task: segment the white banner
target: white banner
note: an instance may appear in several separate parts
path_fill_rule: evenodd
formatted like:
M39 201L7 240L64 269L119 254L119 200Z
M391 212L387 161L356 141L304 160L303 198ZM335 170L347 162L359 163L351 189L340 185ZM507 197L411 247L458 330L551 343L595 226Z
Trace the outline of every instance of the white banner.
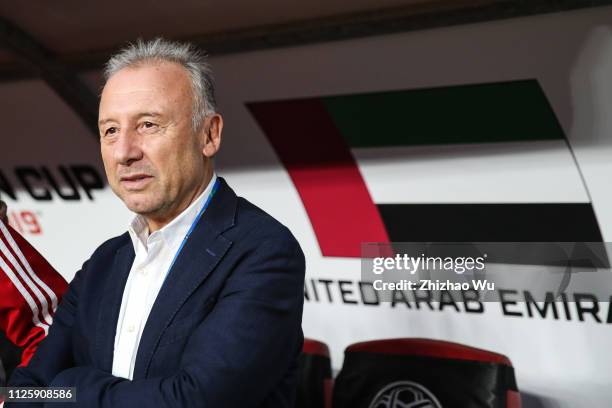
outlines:
M517 304L487 303L473 310L464 302L441 308L411 299L394 303L371 302L360 285L360 260L354 257L324 256L319 234L297 186L271 143L271 135L246 104L421 89L449 88L458 85L498 84L527 79L539 87L559 123L563 138L498 144L440 144L428 146L347 147L374 205L403 204L576 204L591 212L602 241L612 240L612 81L612 8L591 9L393 35L224 56L213 59L220 110L226 119L222 147L217 163L218 172L240 194L272 214L290 228L301 243L307 258L306 300L303 324L305 335L328 343L335 370L342 366L344 347L359 341L397 337L419 337L448 340L505 354L512 360L525 406L604 407L612 400L612 360L609 304L605 300L581 315L575 302L568 317L534 314L520 292L509 299ZM0 111L4 112L3 141L0 150L0 197L8 203L11 224L28 238L68 280L96 247L105 240L125 231L131 216L106 185L97 142L64 103L39 80L0 84ZM315 131L302 155L315 158L329 149L328 141ZM305 113L293 126L297 128L318 119ZM95 72L86 79L99 86ZM406 109L404 121L411 121L411 109ZM572 219L558 219L558 224L572 224ZM391 229L394 218L387 218L385 227ZM294 137L289 126L285 138Z

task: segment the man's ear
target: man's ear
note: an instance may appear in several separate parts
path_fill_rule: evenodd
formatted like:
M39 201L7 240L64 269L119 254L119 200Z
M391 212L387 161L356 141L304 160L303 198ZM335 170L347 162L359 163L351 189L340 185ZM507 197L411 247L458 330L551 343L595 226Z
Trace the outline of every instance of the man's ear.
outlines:
M223 119L221 115L216 113L207 118L205 123L203 127L202 126L202 131L207 132L204 136L204 141L203 154L208 158L212 158L216 154L220 147L223 127Z

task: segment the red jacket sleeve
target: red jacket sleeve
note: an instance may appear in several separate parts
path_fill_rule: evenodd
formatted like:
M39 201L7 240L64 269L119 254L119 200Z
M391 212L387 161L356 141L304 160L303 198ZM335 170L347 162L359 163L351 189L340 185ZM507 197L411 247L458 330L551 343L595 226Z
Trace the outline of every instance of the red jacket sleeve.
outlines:
M9 226L0 221L0 330L4 331L8 339L17 346L24 349L20 366L27 365L39 343L46 335L61 296L67 288L67 283L64 279L25 239Z

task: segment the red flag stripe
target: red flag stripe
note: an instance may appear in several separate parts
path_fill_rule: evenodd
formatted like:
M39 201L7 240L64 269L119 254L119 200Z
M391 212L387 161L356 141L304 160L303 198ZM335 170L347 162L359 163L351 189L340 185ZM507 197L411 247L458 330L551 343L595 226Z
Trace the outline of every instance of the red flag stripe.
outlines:
M316 99L303 99L305 100L252 103L248 107L268 138L288 172L299 194L312 225L323 256L354 257L361 257L361 244L365 242L389 242L389 237L377 208L372 199L362 176L348 146L320 100Z

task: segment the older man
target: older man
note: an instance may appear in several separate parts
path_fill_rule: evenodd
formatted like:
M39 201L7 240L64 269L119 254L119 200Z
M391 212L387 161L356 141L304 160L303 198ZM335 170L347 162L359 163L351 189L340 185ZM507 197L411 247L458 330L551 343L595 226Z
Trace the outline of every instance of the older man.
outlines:
M210 70L203 56L190 46L158 39L150 42L136 42L112 57L106 65L106 82L101 97L99 116L101 153L110 187L136 215L127 232L102 244L77 273L56 314L52 327L27 367L17 369L10 380L12 386L76 386L77 407L291 407L296 379L296 362L302 346L301 318L303 303L304 258L298 243L286 227L233 192L223 179L215 175L212 159L219 149L224 120L216 110Z

